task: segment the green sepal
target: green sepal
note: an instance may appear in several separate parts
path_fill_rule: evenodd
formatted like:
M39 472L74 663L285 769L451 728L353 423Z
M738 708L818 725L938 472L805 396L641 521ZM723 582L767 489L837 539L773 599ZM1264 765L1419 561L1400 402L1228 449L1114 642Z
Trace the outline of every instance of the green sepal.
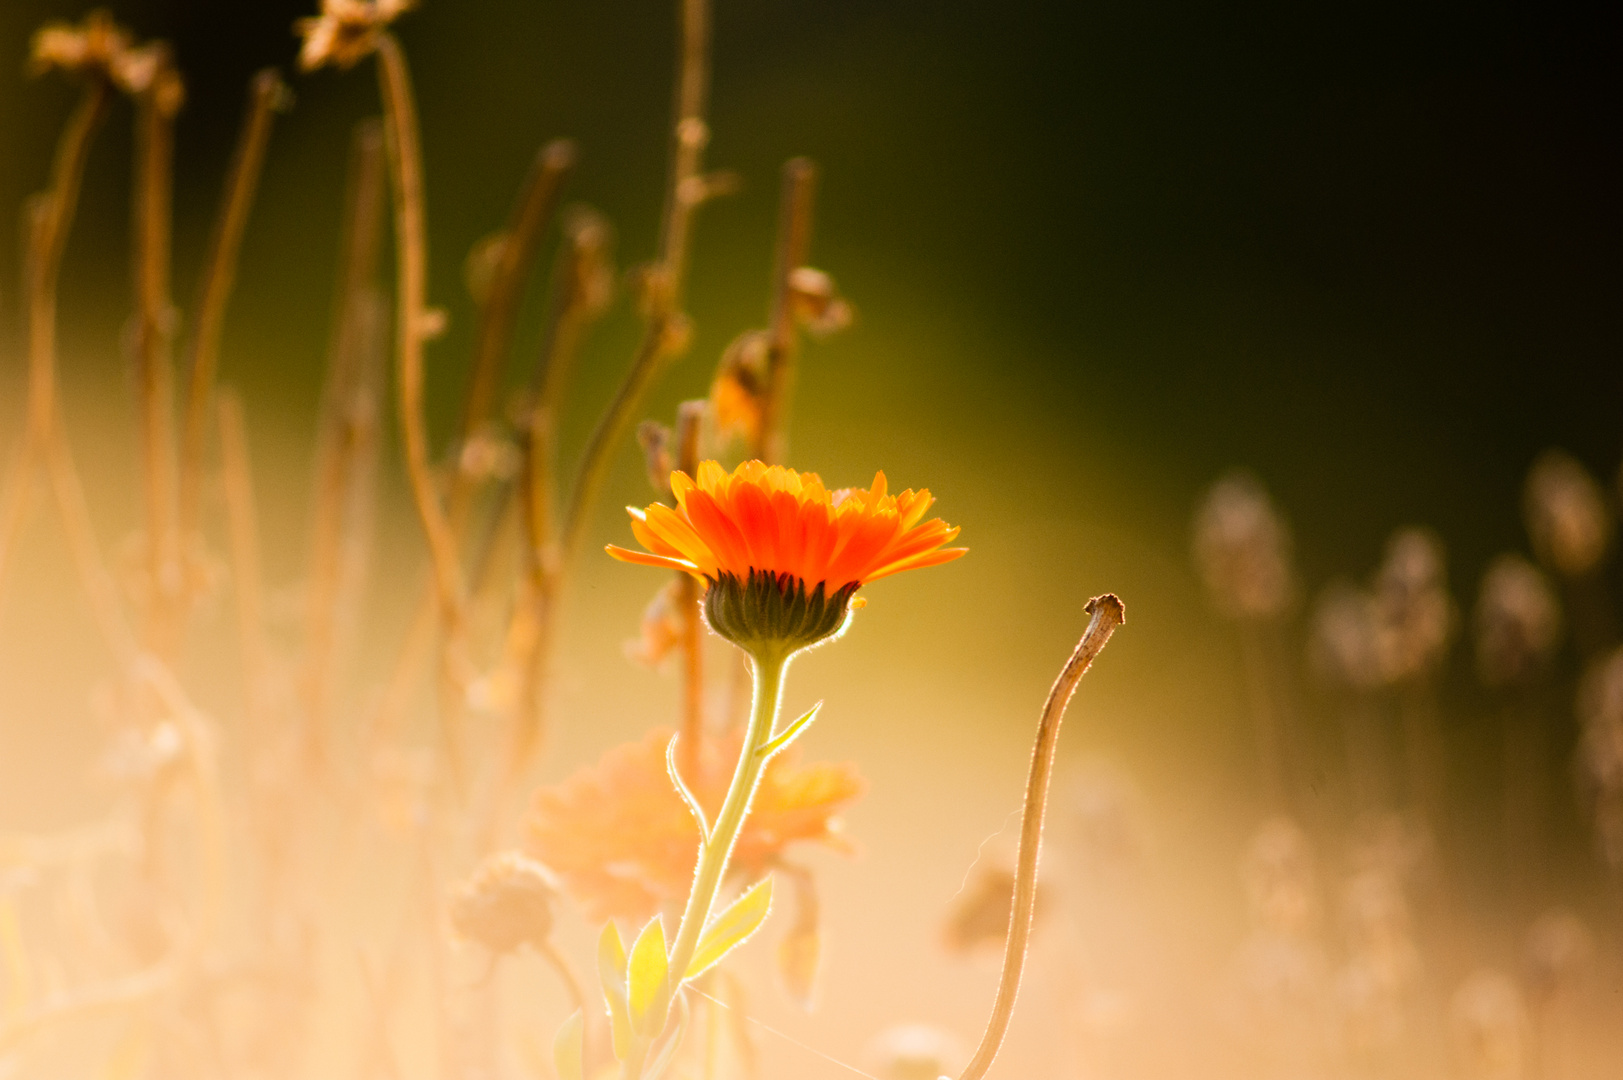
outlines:
M617 1060L626 1060L633 1038L627 991L627 953L616 926L611 920L604 928L599 938L598 963L600 979L610 1015L614 1050Z

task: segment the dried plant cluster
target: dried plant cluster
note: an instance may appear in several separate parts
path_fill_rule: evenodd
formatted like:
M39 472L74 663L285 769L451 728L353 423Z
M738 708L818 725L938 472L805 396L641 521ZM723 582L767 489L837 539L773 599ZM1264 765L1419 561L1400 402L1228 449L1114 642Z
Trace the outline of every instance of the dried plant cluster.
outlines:
M299 639L292 652L272 637L245 401L219 381L223 327L260 174L292 95L276 70L255 75L195 301L182 320L171 295L171 170L184 78L163 43L140 44L104 12L37 32L31 68L71 78L82 97L61 136L49 184L24 210L27 416L0 493L0 589L43 482L112 663L104 704L123 797L112 816L60 835L0 835L0 1076L207 1077L495 1077L509 1072L516 1026L533 1074L572 1079L759 1076L742 1009L745 986L724 960L762 926L779 896L778 971L792 1001L813 1006L822 936L816 876L795 857L807 844L846 849L837 816L864 788L855 765L798 762L787 749L819 713L780 723L783 679L796 653L844 632L869 582L960 557L926 490L834 489L785 465L791 396L802 338L840 331L852 313L829 275L808 265L816 171L804 158L785 165L767 326L739 334L719 360L710 397L681 405L673 428L640 419L648 389L693 337L683 301L697 211L736 182L707 168L708 2L683 0L668 183L654 258L624 279L645 328L630 364L577 460L564 461L557 439L582 341L616 298L612 229L597 213L562 201L578 150L563 139L541 147L504 226L469 254L466 277L479 313L455 438L436 447L425 424L427 347L446 327L428 280L426 192L410 64L392 28L411 0L325 0L297 26L300 69L374 70L381 115L354 130L315 465ZM134 314L131 324L142 523L114 559L98 548L57 388L57 284L91 144L121 96L134 103ZM633 518L642 548L610 553L663 569L632 658L679 670L681 715L561 783L534 793L534 766L555 718L548 690L561 603L612 460L637 433L657 501ZM1123 618L1120 602L1104 595L1042 713L1016 869L992 880L1006 958L991 1021L964 1078L980 1078L997 1055L1015 1003L1034 912L1042 823L1061 717L1077 682ZM428 572L386 685L356 687L354 641L381 633L364 603L384 415L393 411ZM240 727L205 716L180 675L202 611L219 598L232 607L243 676ZM574 1013L503 1024L496 967L532 955L550 968ZM543 328L527 372L515 377L519 310L551 243ZM603 929L591 978L554 938L567 908ZM714 715L706 683L753 679L748 715ZM402 1036L401 1015L432 1017L431 1031ZM396 924L383 948L356 920ZM351 1012L336 1038L324 1013ZM707 671L718 650L734 663Z
M1623 1047L1615 1037L1623 906L1622 768L1623 650L1616 637L1610 565L1617 506L1579 461L1554 449L1535 460L1526 479L1524 515L1532 557L1511 551L1490 561L1467 616L1450 593L1443 538L1426 528L1398 528L1368 583L1334 579L1322 588L1299 626L1289 525L1255 476L1234 473L1215 482L1195 516L1193 553L1214 605L1238 630L1265 802L1273 816L1256 831L1241 866L1252 930L1235 955L1224 1009L1236 1062L1247 1075L1511 1078L1598 1078L1616 1073ZM1476 697L1456 706L1447 677L1456 639L1465 635ZM1575 808L1593 842L1589 860L1572 858L1563 822ZM1488 761L1488 799L1481 798L1482 761Z

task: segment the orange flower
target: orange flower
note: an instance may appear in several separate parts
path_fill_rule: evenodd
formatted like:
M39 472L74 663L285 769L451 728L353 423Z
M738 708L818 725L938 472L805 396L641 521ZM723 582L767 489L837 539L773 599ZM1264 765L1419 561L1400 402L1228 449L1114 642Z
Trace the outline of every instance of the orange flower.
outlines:
M906 570L942 564L965 554L966 548L944 548L960 531L938 519L922 520L934 500L926 489L889 495L884 472L877 473L871 489L827 490L817 475L747 460L729 475L716 461L701 463L696 480L679 471L672 474L671 484L677 507L653 504L641 511L631 509L633 531L646 552L609 545L608 552L622 561L684 570L714 582L725 574L744 580L753 571L767 576L797 578L809 590L822 583L830 593L847 586L855 587Z
M565 892L582 904L593 920L619 918L639 923L688 894L698 856L699 828L666 775L666 749L673 732L655 729L641 740L611 749L596 766L583 769L562 783L537 792L529 827L528 851L558 876ZM730 863L730 873L749 883L763 877L789 845L805 841L849 852L851 846L841 835L836 813L861 794L863 782L853 765L824 763L796 766L785 752L768 764ZM697 778L684 777L712 820L725 795L742 743L738 735L705 742Z

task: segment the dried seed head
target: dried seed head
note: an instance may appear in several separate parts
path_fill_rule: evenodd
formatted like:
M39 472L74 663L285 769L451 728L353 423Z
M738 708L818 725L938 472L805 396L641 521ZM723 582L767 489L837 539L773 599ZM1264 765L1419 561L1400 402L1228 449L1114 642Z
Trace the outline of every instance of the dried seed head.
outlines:
M157 108L166 115L174 115L184 100L183 82L173 68L169 46L159 41L136 47L131 33L116 24L105 10L92 11L78 26L57 21L41 27L33 36L29 68L34 75L57 69L70 74L103 78L123 93L136 96L152 91Z
M672 501L670 476L676 468L674 435L670 428L653 420L645 420L639 425L636 433L638 442L643 452L647 477L655 492L661 500Z
M1579 461L1564 451L1551 449L1540 456L1529 471L1523 500L1527 526L1536 555L1563 576L1580 577L1594 570L1607 550L1614 525L1600 486Z
M1496 557L1484 576L1475 615L1477 663L1480 675L1485 684L1497 687L1526 683L1546 667L1560 639L1561 619L1557 598L1543 574L1528 561L1512 553Z
M1373 581L1381 666L1388 681L1412 679L1436 668L1444 658L1458 622L1455 607L1447 591L1445 557L1442 542L1430 529L1406 528L1396 531L1389 540L1386 556Z
M472 879L457 891L450 903L451 922L457 933L467 939L479 942L495 954L509 954L525 944L540 945L549 937L553 925L552 906L557 895L549 873L541 864L515 850L492 856L479 866Z
M1370 690L1386 684L1387 672L1382 655L1377 607L1373 595L1346 582L1329 584L1322 592L1314 608L1309 646L1310 660L1317 671L1332 683L1356 690Z
M1294 596L1290 532L1261 483L1247 472L1232 472L1214 484L1196 516L1194 532L1194 558L1218 610L1233 618L1273 618L1283 613Z
M1584 973L1594 959L1595 944L1594 937L1582 920L1570 911L1558 908L1543 913L1530 927L1524 950L1525 979L1531 995L1538 1001L1548 1002L1570 988Z
M853 308L840 294L834 280L825 272L809 267L798 267L790 273L787 283L796 320L807 332L815 337L826 336L849 326L854 317Z
M1530 1030L1521 995L1514 981L1502 973L1485 970L1471 974L1457 989L1450 1006L1450 1027L1456 1063L1462 1080L1520 1080L1524 1077Z
M300 70L312 71L330 64L346 70L375 51L379 34L396 18L415 5L415 0L322 0L321 13L317 16L304 18L295 23L295 33L303 38L299 59Z
M1254 835L1241 863L1241 873L1253 922L1258 930L1280 937L1304 938L1317 922L1318 900L1313 853L1306 834L1290 818L1278 817L1265 822Z
M522 454L512 440L493 428L482 428L464 441L457 459L458 469L467 478L474 481L505 480L515 475L522 461Z

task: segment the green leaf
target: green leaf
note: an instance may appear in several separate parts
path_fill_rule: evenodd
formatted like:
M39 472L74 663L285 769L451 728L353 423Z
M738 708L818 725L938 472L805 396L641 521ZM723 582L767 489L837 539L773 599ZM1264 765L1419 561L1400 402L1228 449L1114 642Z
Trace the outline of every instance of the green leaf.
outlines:
M682 737L678 734L673 736L667 747L666 760L668 774L676 790L686 804L696 821L701 834L701 843L707 847L711 838L710 827L702 807L681 776L676 763L675 753L678 741Z
M582 1013L578 1008L568 1017L555 1036L553 1049L554 1065L558 1080L584 1080L584 1021Z
M770 911L773 879L769 876L751 888L713 920L702 935L686 974L685 980L694 979L712 967L756 932L764 922Z
M632 1032L628 1003L626 975L627 969L627 954L616 925L611 921L604 928L599 938L598 963L601 983L610 1014L614 1049L617 1059L624 1060L631 1046Z
M792 723L780 734L761 747L756 753L763 758L770 758L793 741L814 721L824 703L820 700L808 711Z
M631 1022L634 1029L644 1036L658 1035L658 1026L663 1026L665 1017L651 1015L660 999L666 986L668 970L668 962L662 919L656 915L641 932L632 948L629 966L629 1001Z

